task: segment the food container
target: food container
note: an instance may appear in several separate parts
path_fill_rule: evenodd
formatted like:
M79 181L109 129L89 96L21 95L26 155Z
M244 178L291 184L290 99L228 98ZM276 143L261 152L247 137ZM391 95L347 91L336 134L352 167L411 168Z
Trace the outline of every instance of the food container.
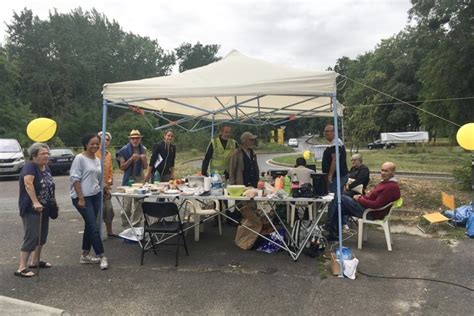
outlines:
M143 188L138 188L140 189L136 189L135 192L137 194L145 194L147 193L147 189Z
M244 192L246 187L243 185L228 185L227 188L228 195L233 197L237 197L241 196L243 192Z
M127 188L126 190L125 188L125 193L128 194L135 194L135 190L137 189L134 188Z
M130 188L126 186L120 186L116 188L116 192L121 193L126 193L126 189Z
M204 176L188 176L187 178L188 182L188 186L192 188L197 188L202 187L200 188L204 187Z
M134 183L130 186L133 188L141 188L143 185L143 183Z

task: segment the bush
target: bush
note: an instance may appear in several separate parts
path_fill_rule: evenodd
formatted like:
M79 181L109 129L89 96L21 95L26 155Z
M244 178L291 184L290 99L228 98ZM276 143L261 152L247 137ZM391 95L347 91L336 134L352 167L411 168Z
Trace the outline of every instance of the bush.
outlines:
M462 190L466 190L467 191L471 190L472 180L471 178L472 174L471 167L472 169L472 163L469 159L465 161L462 166L458 167L453 170L453 176L456 182L458 183Z

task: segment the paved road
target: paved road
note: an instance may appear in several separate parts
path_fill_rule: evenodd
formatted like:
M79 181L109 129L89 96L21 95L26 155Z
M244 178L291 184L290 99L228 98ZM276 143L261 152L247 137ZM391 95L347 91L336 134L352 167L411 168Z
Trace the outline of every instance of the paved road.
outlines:
M51 221L49 238L42 257L54 264L54 268L42 270L39 281L14 277L13 272L17 265L19 248L23 232L16 205L18 186L17 181L0 181L0 231L2 235L0 257L0 295L6 296L63 309L72 314L112 314L116 315L139 314L236 314L317 315L350 313L354 315L390 315L399 314L422 315L469 315L473 313L470 304L474 299L474 292L444 284L415 280L375 279L359 275L355 281L330 276L317 260L303 256L295 263L284 253L271 254L241 250L234 246L235 227L224 225L224 236L219 236L212 223L208 224L199 242L192 241L192 234L188 237L190 256L181 255L179 268L174 268L174 253L163 251L156 256L149 252L142 267L139 263L140 252L137 245L125 243L119 240L106 240L105 247L110 263L110 270L100 271L97 266L86 266L78 264L81 245L83 223L77 212L73 211L68 196L67 175L55 178L61 213L57 220ZM470 270L474 248L473 240L464 240L454 243L404 234L393 234L394 243L392 253L386 250L383 233L371 230L362 250L357 250L356 240L350 240L345 245L351 247L359 261L359 270L379 275L435 278L474 287L474 277ZM118 220L113 223L118 228Z
M288 169L286 168L267 164L267 161L270 160L275 157L280 156L285 156L290 154L292 153L281 153L279 154L257 154L258 166L259 164L260 171L274 170L277 169ZM197 168L201 168L202 162L202 160L195 160L188 163L191 166Z
M19 189L18 184L18 180L14 179L0 179L0 214L5 213L18 213L18 193ZM69 194L69 175L55 175L54 179L56 187L56 198L62 212L72 212L77 213L77 210L73 206ZM120 185L122 176L119 172L114 175L114 181L115 185ZM114 198L113 203L116 209L120 209Z

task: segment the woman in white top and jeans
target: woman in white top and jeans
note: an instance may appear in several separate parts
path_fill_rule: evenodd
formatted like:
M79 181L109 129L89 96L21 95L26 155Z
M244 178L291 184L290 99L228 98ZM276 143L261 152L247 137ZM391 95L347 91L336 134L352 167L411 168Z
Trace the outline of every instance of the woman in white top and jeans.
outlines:
M101 163L96 154L100 147L100 141L97 134L88 134L83 137L82 142L85 151L76 156L72 164L70 171L70 194L73 204L84 219L85 224L82 247L82 254L80 260L80 264L100 263L100 269L104 270L108 268L108 264L107 259L104 254L103 244L100 235L97 217L100 209L101 197L100 181L101 175ZM94 249L97 257L92 257L89 255L91 247Z

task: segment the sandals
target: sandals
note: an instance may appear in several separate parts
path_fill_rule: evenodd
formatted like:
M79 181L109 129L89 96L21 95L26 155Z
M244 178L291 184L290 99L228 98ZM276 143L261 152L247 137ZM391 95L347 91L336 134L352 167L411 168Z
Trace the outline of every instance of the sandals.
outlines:
M39 263L39 268L43 268L43 269L47 268L51 268L53 266L49 263L44 261L40 261ZM36 265L29 265L30 270L31 269L35 269L38 268L38 266Z
M107 237L112 238L119 238L119 235L113 233L111 234L107 234Z
M15 276L23 278L28 278L36 276L36 274L28 269L26 268L20 271L15 271L14 274Z

